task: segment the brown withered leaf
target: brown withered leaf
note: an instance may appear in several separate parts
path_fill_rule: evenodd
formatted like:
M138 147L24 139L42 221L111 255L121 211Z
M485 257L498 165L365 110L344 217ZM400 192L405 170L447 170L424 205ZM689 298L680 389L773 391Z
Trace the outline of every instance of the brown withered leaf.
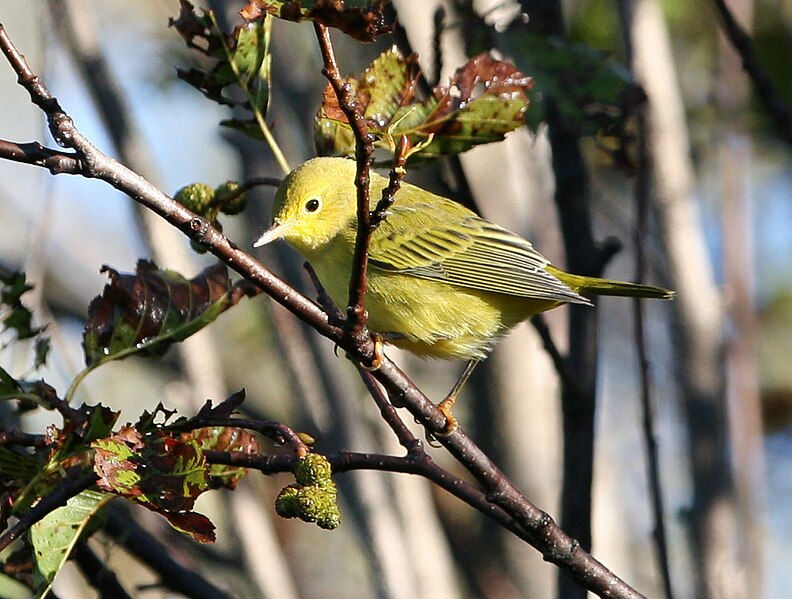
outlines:
M320 24L338 29L356 40L364 42L372 42L379 36L392 30L394 26L386 21L384 13L385 0L314 0L310 1L286 0L252 0L242 9L241 14L246 20L253 20L267 14L289 21L310 20Z
M528 93L534 81L507 61L498 60L487 54L481 54L471 59L457 71L448 85L436 87L428 100L416 99L416 81L420 74L415 56L404 58L395 47L379 56L360 77L346 79L356 93L371 132L375 135L377 147L390 147L391 142L405 134L413 147L423 142L425 146L414 156L424 160L461 153L477 145L502 140L506 133L522 125L529 104ZM315 141L319 155L353 155L355 147L353 132L332 90L327 88L315 124Z
M188 535L198 542L205 543L212 543L216 540L215 528L211 521L205 516L196 512L186 512L182 513L170 512L160 512L166 519L173 528Z
M108 272L110 279L101 296L97 296L90 304L83 339L86 362L89 366L135 354L143 356L160 356L175 342L183 340L207 325L232 304L229 293L231 287L226 267L220 263L208 267L192 279L188 280L176 272L158 268L152 261L139 260L135 274L122 274L105 265L101 272Z
M261 450L257 437L248 430L232 427L209 427L196 430L193 434L203 450L210 450L228 452L240 452L250 454L257 454ZM232 394L216 406L208 399L192 420L197 420L213 418L230 418L245 399L245 390L243 389ZM229 466L218 464L212 464L210 468L210 482L213 487L223 487L234 489L237 483L247 472L246 468Z
M117 433L91 443L95 452L94 470L99 477L97 484L102 490L120 495L165 516L174 527L202 542L214 541L213 526L203 515L192 512L195 501L199 495L210 488L209 466L205 460L199 441L189 434L172 435L158 429L144 435L132 426L126 426Z
M212 427L198 430L193 434L204 450L209 450L229 452L239 452L254 455L260 453L260 446L258 440L254 434L245 429L230 427ZM247 474L247 469L243 467L237 467L220 464L211 464L209 470L209 481L212 488L223 487L234 490L239 480Z

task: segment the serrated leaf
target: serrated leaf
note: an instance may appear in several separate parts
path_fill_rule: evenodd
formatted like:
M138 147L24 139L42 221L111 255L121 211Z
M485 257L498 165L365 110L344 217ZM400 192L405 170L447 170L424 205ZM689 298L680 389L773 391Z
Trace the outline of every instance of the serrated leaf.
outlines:
M456 72L449 85L436 87L429 99L422 101L415 99L416 80L419 75L416 56L404 58L395 47L379 56L359 79L347 79L356 92L370 130L376 137L375 145L388 148L393 140L405 134L413 147L425 142L421 151L414 154L418 159L427 160L463 152L477 145L502 140L507 133L522 125L528 106L528 92L533 84L532 79L518 70L509 62L497 60L485 53L474 57ZM354 155L355 146L352 130L331 88L327 88L315 124L315 141L319 155Z
M8 399L15 398L23 392L20 382L19 382L0 366L0 399Z
M11 330L15 333L17 340L22 340L35 338L34 368L38 369L45 361L49 344L48 338L42 334L46 327L33 327L32 322L32 313L22 304L22 296L33 288L26 280L25 272L16 272L10 273L0 270L0 332Z
M195 416L196 419L207 418L227 418L232 416L245 400L246 394L245 388L234 392L216 406L214 406L211 400L207 400Z
M157 417L162 416L163 425L176 414L176 410L172 410L166 409L162 403L160 402L151 413L146 410L143 411L134 426L137 431L144 434L154 431L161 426L156 423Z
M66 505L56 509L34 524L30 530L30 538L34 551L36 574L39 579L39 592L45 591L50 585L68 557L76 542L102 508L113 496L109 494L91 490L86 490L68 500Z
M96 451L94 470L100 477L97 484L103 489L167 511L185 511L191 509L197 496L208 488L206 473L207 467L199 443L188 436L172 437L158 430L143 436L132 427L125 427L118 433L94 442L92 446Z
M135 354L148 357L161 356L174 343L185 339L211 322L229 306L229 281L226 267L219 263L206 269L189 281L174 271L160 269L152 262L140 260L135 274L121 274L107 266L101 270L109 273L110 279L102 294L91 302L83 339L86 363L89 367Z
M33 288L26 281L26 276L24 272L15 272L7 274L0 273L0 282L2 286L0 290L0 302L2 310L2 322L3 330L14 329L18 339L32 338L42 330L31 326L32 314L21 302L21 296Z
M111 433L120 413L100 404L93 405L82 404L75 412L71 418L66 419L62 430L56 431L55 427L50 427L50 445L57 449L53 452L50 458L51 462L57 462L72 454L84 454L93 441L104 438ZM42 380L38 386L46 385ZM50 389L53 394L54 389Z
M252 0L240 13L247 19L256 19L266 14L290 21L310 20L326 26L336 28L358 41L372 42L380 35L392 31L392 25L386 23L384 12L385 0Z
M171 436L159 429L143 435L133 427L127 426L108 438L95 441L91 446L95 449L94 470L99 477L97 484L103 490L123 496L165 516L176 528L202 542L214 541L213 526L207 518L191 511L199 494L211 488L209 472L199 441L187 434Z

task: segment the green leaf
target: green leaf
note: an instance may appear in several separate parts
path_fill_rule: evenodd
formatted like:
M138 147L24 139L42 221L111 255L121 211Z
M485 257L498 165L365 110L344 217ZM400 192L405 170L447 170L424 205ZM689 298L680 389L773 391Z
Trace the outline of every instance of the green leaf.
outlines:
M10 399L18 397L19 395L23 393L21 383L13 377L0 366L0 399Z
M66 505L51 512L32 526L30 530L30 539L34 549L35 566L41 595L50 585L68 557L75 544L91 522L95 519L102 508L114 496L91 490L86 490L68 500Z
M34 369L38 369L45 362L49 346L49 339L42 334L45 327L32 327L32 313L22 304L22 296L33 288L26 281L26 276L24 272L16 272L10 273L0 270L0 332L11 330L15 332L17 340L35 339Z
M271 81L271 63L270 44L272 19L263 18L249 21L235 29L227 36L217 29L210 11L198 17L192 4L182 0L179 18L170 20L170 26L174 27L183 38L188 47L199 52L209 59L212 66L208 69L177 70L177 75L212 100L225 105L242 107L264 116L269 104ZM241 88L245 93L245 99L241 101L233 97L233 87ZM255 121L245 121L254 126Z
M424 160L461 153L477 145L502 140L507 133L522 125L528 106L528 92L533 84L532 79L518 70L510 62L497 60L484 53L471 59L457 71L448 85L435 87L431 97L424 101L416 100L416 82L419 75L416 55L404 58L395 47L381 54L359 78L347 80L356 92L370 130L376 137L375 145L388 148L402 135L406 135L413 147L423 143L424 147L413 155ZM315 141L319 155L353 155L355 150L354 136L346 116L340 108L334 92L328 86L315 123Z
M34 287L26 283L26 276L24 272L17 272L6 274L0 273L0 299L3 330L15 329L18 339L32 338L42 330L31 326L32 314L21 302L21 296Z
M310 20L323 25L336 28L359 41L372 42L380 35L392 31L392 25L386 23L384 12L385 0L337 0L333 2L310 0L252 0L240 13L247 19L256 19L268 14L289 21Z
M0 596L4 599L30 599L30 589L12 577L4 574L0 574ZM3 560L6 565L11 565L5 560Z
M536 79L535 91L542 96L535 103L528 122L532 129L547 118L547 112L551 105L557 112L556 120L564 125L566 129L581 135L595 135L602 131L610 133L616 128L621 128L633 109L644 100L643 93L637 87L624 67L593 48L557 37L541 35L531 31L522 26L514 26L501 33L501 39L505 50L522 69L529 69Z
M175 342L182 341L211 322L230 305L229 291L230 285L226 267L219 263L206 269L189 281L174 271L160 269L152 262L140 260L135 274L121 274L107 266L101 270L109 273L110 279L101 296L96 297L89 306L89 316L85 327L83 343L87 366L92 367L104 362L123 358L135 354L148 357L160 356Z

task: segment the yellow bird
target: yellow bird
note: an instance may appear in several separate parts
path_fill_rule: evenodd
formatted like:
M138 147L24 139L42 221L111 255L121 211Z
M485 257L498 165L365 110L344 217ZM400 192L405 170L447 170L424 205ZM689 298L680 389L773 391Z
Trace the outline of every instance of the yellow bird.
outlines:
M673 292L661 288L570 274L555 268L524 238L482 218L456 202L403 182L384 221L373 232L370 246L366 306L369 316L368 327L385 341L421 356L472 361L463 378L472 370L472 364L486 356L498 339L522 320L565 303L591 304L584 294L611 295L671 299ZM326 290L337 306L346 306L357 228L356 163L344 158L321 157L309 160L286 176L275 195L273 225L254 243L257 247L283 238L310 263ZM372 171L369 191L374 204L389 181ZM451 395L455 395L464 380L460 380Z

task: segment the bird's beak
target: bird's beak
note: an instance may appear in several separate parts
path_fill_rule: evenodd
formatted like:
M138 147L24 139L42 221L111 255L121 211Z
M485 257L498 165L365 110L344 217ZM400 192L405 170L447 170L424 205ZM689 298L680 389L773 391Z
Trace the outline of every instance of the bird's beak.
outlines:
M275 222L272 226L263 233L253 245L253 247L260 247L283 237L288 228L287 224L282 222Z

